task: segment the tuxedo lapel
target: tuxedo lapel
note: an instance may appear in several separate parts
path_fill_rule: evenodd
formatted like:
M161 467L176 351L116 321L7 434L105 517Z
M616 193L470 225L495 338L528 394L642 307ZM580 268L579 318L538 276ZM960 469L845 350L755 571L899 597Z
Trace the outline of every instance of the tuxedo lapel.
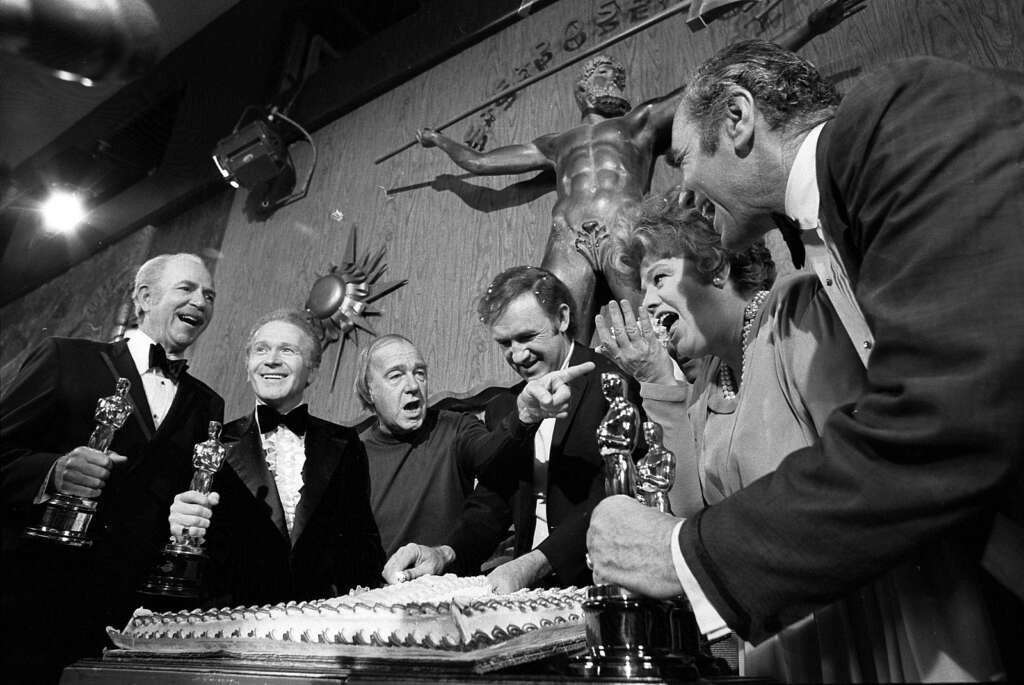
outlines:
M129 351L125 339L112 344L110 351L110 358L114 368L113 373L130 381L129 393L134 405L133 415L147 442L152 441L155 431L155 426L151 418L152 414L141 378Z
M555 426L552 436L551 454L555 454L555 448L561 446L573 421L591 377L598 372L594 371L572 380L568 383L571 393L566 418L556 420ZM569 366L580 364L591 359L582 343L576 342Z
M307 523L315 512L326 491L327 487L345 452L347 441L332 436L327 429L321 426L311 417L305 439L305 448L306 458L303 469L303 484L292 527L291 539L293 547L299 539Z
M288 535L283 509L275 480L267 467L262 445L255 422L250 415L248 423L240 433L239 441L229 447L225 459L245 485L255 500L265 500L270 510L270 518L275 527L286 539Z

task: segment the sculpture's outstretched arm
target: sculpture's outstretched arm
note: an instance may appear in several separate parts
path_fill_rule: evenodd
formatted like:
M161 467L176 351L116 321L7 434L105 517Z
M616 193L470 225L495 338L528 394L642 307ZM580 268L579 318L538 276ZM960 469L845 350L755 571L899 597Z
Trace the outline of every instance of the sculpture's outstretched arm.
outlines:
M460 167L475 174L484 175L511 174L550 168L552 164L535 142L505 146L481 153L438 132L428 128L417 130L417 138L422 146L427 148L436 147L442 150Z

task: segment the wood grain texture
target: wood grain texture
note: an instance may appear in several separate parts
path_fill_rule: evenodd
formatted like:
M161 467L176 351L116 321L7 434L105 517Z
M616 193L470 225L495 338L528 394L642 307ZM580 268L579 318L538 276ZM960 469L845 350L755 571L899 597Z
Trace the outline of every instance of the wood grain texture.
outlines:
M135 272L144 261L158 254L180 252L195 252L203 257L215 278L220 245L234 194L224 191L200 203L168 222L147 226L114 243L61 275L0 309L0 388L5 388L17 373L29 350L49 336L66 336L110 340L122 318L131 311L130 298Z
M192 354L194 372L224 395L229 419L251 410L252 404L240 354L251 322L262 313L281 306L302 306L314 279L340 260L350 231L357 225L360 251L387 247L387 279L409 278L409 285L375 304L382 313L368 321L378 333L399 332L416 342L430 366L430 393L463 396L491 384L510 384L516 380L475 316L475 300L495 274L510 265L540 263L554 199L552 180L535 175L469 177L438 151L414 148L377 166L372 160L409 139L418 127L440 123L496 92L502 81L513 82L547 48L556 64L573 53L565 45L577 26L589 35L581 50L601 40L596 23L607 1L561 0L316 131L320 162L307 198L280 210L265 222L250 222L243 213L245 190L206 202L207 208L167 223L156 235L162 251L220 249L215 273L218 292L215 318ZM910 55L931 54L979 65L1024 70L1024 4L1002 0L869 0L863 12L801 50L845 91L876 66ZM751 37L772 38L806 17L822 0L785 0L756 4L750 9L693 34L678 15L618 44L606 51L628 65L628 94L634 104L676 88L701 61L734 40ZM578 68L574 66L526 88L506 109L494 108L486 148L523 141L573 126L580 120L571 92ZM351 341L344 348L336 391L328 392L338 347L327 350L319 379L307 394L314 414L347 424L364 416L351 390L357 348ZM0 313L18 322L20 339L3 332L4 358L27 338L35 312L54 307L54 296L32 293ZM661 191L680 181L676 172L657 162L651 190ZM445 132L460 141L485 121L477 114ZM84 268L95 285L103 282L110 264L98 255ZM305 145L294 144L291 151L301 175L310 157ZM621 30L640 0L618 0ZM790 268L778 240L772 246L783 272ZM335 209L345 214L340 222L330 218ZM207 244L199 244L195 236L205 231ZM650 14L665 5L652 0Z
M120 317L126 313L136 268L146 259L156 228L147 226L24 296L0 308L2 352L0 356L0 387L6 388L16 375L29 351L49 336L83 337L98 340L109 340Z
M315 133L321 160L308 199L282 209L264 223L249 223L241 213L244 193L237 195L228 223L218 275L218 313L194 354L196 373L224 393L230 417L249 411L252 404L239 355L250 323L260 312L285 305L301 306L316 275L339 261L349 232L356 224L362 249L387 248L388 278L408 278L411 284L378 302L383 314L370 320L378 333L397 332L412 338L430 365L431 394L463 395L489 384L508 384L516 381L475 316L475 300L498 271L518 263L538 264L543 253L554 196L550 178L531 182L536 175L469 177L438 151L414 148L377 166L371 160L411 137L418 127L442 121L486 98L540 52L536 45L546 43L556 62L570 55L563 42L574 20L590 35L582 50L601 39L595 27L603 3L563 0L391 91ZM846 89L874 66L915 54L933 54L983 65L1024 68L1020 37L1022 11L998 0L870 0L867 9L833 32L812 42L802 52ZM760 23L752 17L765 9L766 3L693 34L677 16L607 50L628 65L628 94L634 103L671 91L711 52L741 37L771 37L804 18L821 3L808 0L785 0L774 5ZM580 120L571 92L578 68L569 68L520 92L508 109L495 109L487 149L570 128ZM313 413L348 424L364 415L351 391L356 349L351 342L346 345L335 392L328 392L337 346L327 351L320 379L308 394ZM679 181L675 172L657 163L651 189L660 191ZM460 141L483 121L475 115L445 132ZM776 240L773 245L783 272L792 268ZM292 149L302 170L307 152L298 144ZM340 223L329 218L334 209L345 213ZM628 3L620 3L622 28Z

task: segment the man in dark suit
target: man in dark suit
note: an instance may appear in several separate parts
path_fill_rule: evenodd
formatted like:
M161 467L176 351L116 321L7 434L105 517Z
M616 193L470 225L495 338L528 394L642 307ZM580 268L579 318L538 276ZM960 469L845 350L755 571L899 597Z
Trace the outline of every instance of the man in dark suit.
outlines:
M492 282L480 301L478 312L511 367L524 380L490 402L484 419L490 428L516 406L522 406L533 385L577 368L596 368L588 373L567 375L561 390L567 401L559 412L537 417L539 424L532 444L507 458L497 459L480 477L480 483L466 504L459 524L449 538L447 548L454 553L449 565L457 570L477 568L513 523L515 530L515 558L492 571L489 578L499 590L508 592L537 585L587 585L591 577L585 561L585 537L589 515L595 504L604 497L603 465L596 441L596 431L608 407L601 390L601 372L623 373L611 361L574 341L573 300L568 288L549 271L534 267L520 266L507 269ZM629 400L640 406L637 384L629 378ZM385 578L394 566L390 560Z
M1003 655L1010 679L1020 678L1021 608L1024 595L1024 492L1021 463L1024 452L1024 307L1024 242L1019 238L1024 206L1024 76L983 70L932 58L906 59L861 80L839 105L834 89L811 65L769 43L749 42L730 47L699 68L675 117L672 148L687 187L711 200L727 247L740 247L757 237L758 215L783 213L807 228L820 228L835 264L824 286L851 294L854 317L843 320L858 346L866 350L868 388L856 402L833 412L817 445L788 455L777 471L684 522L644 510L622 499L609 500L595 510L588 538L597 576L658 597L686 589L705 632L724 623L756 643L826 602L834 600L939 540L958 544L967 563L989 580L990 608L1006 643Z
M206 537L210 563L203 577L207 605L251 605L339 596L358 585L379 586L384 557L379 534L370 508L367 457L355 431L309 415L303 395L316 376L321 357L320 341L305 312L281 310L263 316L252 329L246 343L246 370L256 397L256 411L225 426L224 441L232 443L209 496L189 490L176 496L169 515L170 533L180 537L186 527L192 536Z
M51 671L35 673L42 679L55 677L60 667L81 656L98 655L105 644L104 626L122 626L139 603L135 593L166 540L166 512L173 496L190 482L192 446L205 439L209 420L222 420L223 402L217 394L185 371L184 353L205 329L213 313L215 292L210 274L199 257L187 254L157 256L139 268L133 294L140 327L115 344L64 338L49 338L30 355L0 403L0 499L3 511L3 590L4 658L8 663L45 665ZM21 537L25 527L37 524L45 502L56 493L99 499L99 506L88 532L95 544L85 549L66 548L58 544ZM112 394L118 377L129 379L133 411L105 453L85 447L93 428L97 399Z

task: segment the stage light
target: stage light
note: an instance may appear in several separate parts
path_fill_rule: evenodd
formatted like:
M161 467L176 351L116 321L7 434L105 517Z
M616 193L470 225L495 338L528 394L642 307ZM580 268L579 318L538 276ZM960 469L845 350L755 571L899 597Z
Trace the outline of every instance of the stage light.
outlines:
M250 111L263 109L252 105L246 108L231 134L218 142L211 157L222 177L234 188L243 187L257 194L262 209L268 212L306 196L317 161L317 150L312 138L304 128L276 108L243 126L241 122ZM287 171L291 177L294 167L287 145L273 125L276 120L283 121L300 133L311 147L312 159L302 188L289 194L294 184L294 177L287 181L283 175Z
M68 233L76 229L85 217L87 212L84 203L78 195L72 192L56 190L40 205L40 210L44 228L52 232Z
M234 187L251 188L259 184L276 178L288 164L288 154L280 137L270 128L265 120L260 119L247 124L217 143L213 156L214 161L222 176Z

